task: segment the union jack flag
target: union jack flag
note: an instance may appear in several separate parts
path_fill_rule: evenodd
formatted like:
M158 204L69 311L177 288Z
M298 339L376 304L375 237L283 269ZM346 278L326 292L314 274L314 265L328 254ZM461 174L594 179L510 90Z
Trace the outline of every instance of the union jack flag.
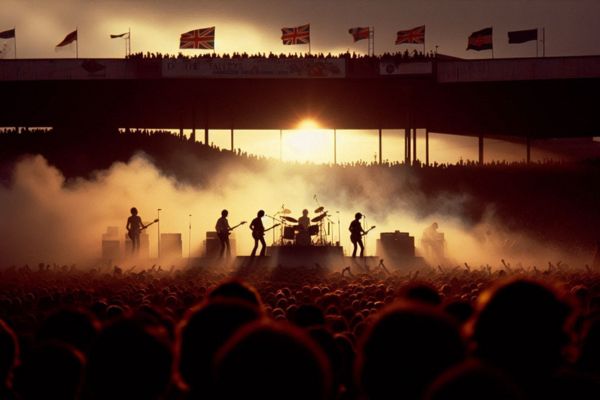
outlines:
M424 44L425 38L425 25L408 30L400 31L397 32L397 38L395 44L401 44L405 43L412 44Z
M310 23L302 26L289 28L282 28L282 34L281 38L284 45L306 44L310 44Z
M180 41L180 49L214 49L215 27L206 28L194 30L181 34Z
M351 28L349 29L349 33L353 36L354 42L356 42L363 39L369 39L370 29L369 27L354 27L356 28Z

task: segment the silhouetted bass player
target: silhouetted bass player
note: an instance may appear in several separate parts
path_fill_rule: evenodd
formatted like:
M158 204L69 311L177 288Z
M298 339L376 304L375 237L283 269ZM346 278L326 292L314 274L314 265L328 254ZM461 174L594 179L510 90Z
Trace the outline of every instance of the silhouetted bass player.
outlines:
M221 245L220 254L222 258L226 250L227 257L231 256L230 247L229 236L232 229L229 224L227 218L228 214L228 210L223 209L221 213L221 217L217 221L215 228Z
M132 253L136 254L139 252L140 244L140 237L141 231L145 229L154 223L159 221L156 218L152 223L145 225L142 222L141 218L138 214L137 208L133 207L130 210L131 216L127 218L126 230L128 231L128 235L132 242Z
M251 257L255 257L259 241L261 244L261 248L259 256L265 256L266 250L266 244L264 238L265 229L262 222L262 218L266 213L262 210L257 212L257 217L252 220L249 227L252 231L252 236L254 240L254 245L253 249L251 253Z
M360 220L362 217L362 213L355 213L355 219L350 223L349 230L351 233L350 239L354 246L352 256L354 258L356 257L357 245L360 246L360 257L364 257L364 247L362 237L365 232L362 227Z

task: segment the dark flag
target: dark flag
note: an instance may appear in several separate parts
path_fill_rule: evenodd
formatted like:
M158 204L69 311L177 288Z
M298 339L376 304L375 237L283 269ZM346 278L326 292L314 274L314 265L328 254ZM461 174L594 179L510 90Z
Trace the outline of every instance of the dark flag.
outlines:
M10 39L15 38L16 33L14 28L12 29L0 32L0 39Z
M395 44L401 44L405 43L410 44L424 44L425 40L425 25L408 30L400 31L397 32L397 36Z
M180 49L214 49L215 43L215 27L206 28L194 30L181 34L180 41Z
M493 49L492 32L492 27L486 28L479 31L474 32L469 36L467 50L469 49L478 51L483 50Z
M310 24L305 25L296 27L288 28L282 28L282 34L281 39L284 45L306 44L310 44Z
M56 47L63 47L70 44L78 39L77 34L77 30L75 30L67 35Z
M123 38L127 39L129 36L129 32L124 32L126 33L118 34L111 34L110 37L111 39L118 38Z
M524 30L508 32L509 44L515 44L522 43L530 41L534 41L537 40L537 29L531 29L527 30Z
M354 28L350 28L348 32L353 36L354 42L356 42L360 40L367 39L369 38L370 31L370 27L356 27Z

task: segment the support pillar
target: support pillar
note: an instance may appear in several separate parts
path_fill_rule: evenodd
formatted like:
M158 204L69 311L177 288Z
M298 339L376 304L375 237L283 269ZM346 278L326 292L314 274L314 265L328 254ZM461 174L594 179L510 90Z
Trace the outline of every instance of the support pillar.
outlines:
M429 166L429 133L428 129L426 129L425 134L425 151L426 165Z
M333 162L335 166L337 163L337 132L335 128L334 127L333 134Z
M526 160L527 164L530 164L531 160L531 141L530 137L527 137L526 142Z
M235 129L231 128L230 135L231 151L232 152L234 152L234 130Z
M208 146L210 145L209 138L209 130L207 126L204 130L205 137L204 141L206 146Z
M483 165L484 161L484 138L480 134L478 142L479 152L479 164L482 165Z
M378 131L379 149L379 164L382 164L382 130L380 127Z
M405 128L405 163L406 165L410 165L410 128Z
M415 128L413 128L413 164L416 164L417 158L417 129Z

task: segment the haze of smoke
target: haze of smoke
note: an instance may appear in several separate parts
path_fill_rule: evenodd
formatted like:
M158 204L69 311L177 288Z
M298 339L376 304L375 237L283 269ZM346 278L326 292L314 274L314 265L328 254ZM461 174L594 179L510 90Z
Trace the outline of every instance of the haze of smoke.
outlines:
M188 254L189 222L191 213L191 256L201 256L206 231L212 230L221 210L227 207L231 225L251 220L260 208L272 216L285 204L297 218L304 207L309 209L312 218L316 207L321 204L329 211L333 222L341 221L341 243L347 252L351 247L347 228L355 212L360 211L367 215L367 225L377 225L377 230L366 239L368 254L375 254L375 239L380 232L399 230L415 235L417 247L423 229L434 221L438 222L448 241L448 255L457 263L468 262L474 265L488 264L498 266L502 257L514 263L545 265L548 260L568 260L559 250L548 250L534 240L514 232L507 232L495 218L492 206L483 220L474 225L467 224L460 216L468 198L449 194L435 199L426 199L411 175L398 176L383 168L376 174L358 168L351 183L340 182L324 167L304 167L291 164L274 163L270 171L252 171L236 165L216 171L210 185L206 187L187 185L164 175L142 155L137 155L127 163L115 163L107 170L98 172L93 179L68 181L40 155L21 160L15 167L11 187L0 188L0 231L3 239L0 243L0 266L45 263L92 265L100 259L101 237L108 226L118 226L123 237L130 207L135 206L146 223L156 218L157 209L161 208L161 233L182 233L184 257ZM237 231L237 249L240 254L248 254L253 244L246 224ZM426 216L418 207L426 201L434 202L437 213ZM156 229L149 229L151 256L156 254ZM334 240L338 241L338 226L332 225ZM272 235L266 234L269 244Z

